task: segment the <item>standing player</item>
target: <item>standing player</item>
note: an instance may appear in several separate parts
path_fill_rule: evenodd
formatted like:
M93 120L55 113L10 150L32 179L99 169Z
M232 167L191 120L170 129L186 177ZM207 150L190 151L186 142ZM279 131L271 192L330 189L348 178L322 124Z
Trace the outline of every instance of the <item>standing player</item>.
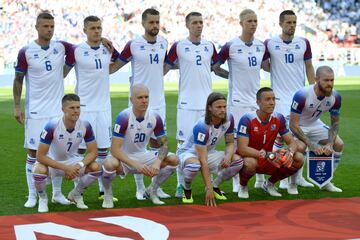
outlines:
M178 159L174 154L168 155L168 142L161 117L149 108L148 110L149 98L149 89L144 85L135 85L131 87L131 94L130 99L132 106L120 112L115 122L111 148L112 156L107 158L104 162L103 169L103 176L102 176L105 192L103 204L103 208L113 208L111 184L116 174L125 175L128 173L140 173L149 176L154 177L152 182L145 192L145 196L149 198L155 204L165 204L158 197L156 193L159 187L174 171L178 163ZM153 134L156 136L160 147L157 151L147 149L150 138Z
M205 117L199 119L193 128L193 132L188 138L180 147L177 153L180 160L180 168L183 172L184 178L184 190L183 203L193 203L191 184L198 171L202 171L201 172L205 186L205 204L208 206L216 206L215 198L221 200L226 200L226 198L221 192L219 187L222 182L229 179L239 172L242 167L243 163L238 155L234 153L234 119L230 113L227 117L226 110L226 98L220 93L213 92L207 98ZM220 142L225 135L226 151L216 151L215 148ZM213 173L217 174L218 177L212 184L210 174Z
M287 121L289 121L289 119L292 97L296 91L304 86L306 77L310 85L313 84L315 79L314 69L312 63L312 54L310 44L307 39L295 36L295 32L297 20L295 13L291 10L285 10L280 15L279 20L279 24L282 29L282 34L265 41L266 48L265 59L269 59L268 64L270 63L271 85L277 98L276 111L284 115ZM302 167L299 172L294 176L298 185L305 187L313 187L313 185L305 180L302 175L303 169ZM281 149L283 146L283 142L279 139L275 144L275 149ZM280 184L280 188L287 188L288 183L287 179ZM264 179L262 175L261 177L257 177L257 181L263 181Z
M333 89L334 79L334 72L329 66L322 66L317 69L316 74L316 84L301 89L295 93L291 107L290 122L290 128L294 135L299 139L298 142L299 150L304 153L307 147L312 151L319 155L324 154L329 155L334 154L334 171L335 171L340 161L344 143L338 135L340 118L341 96ZM321 189L333 192L343 192L340 188L336 187L333 183L330 182ZM329 111L331 123L330 128L323 123L320 119L323 113Z
M180 144L188 138L191 134L191 128L197 120L204 115L205 111L204 107L208 96L212 90L212 86L211 71L214 70L215 74L225 78L228 78L228 72L220 68L218 63L218 56L214 45L209 41L202 39L201 35L203 28L203 19L201 13L195 12L191 12L186 17L186 26L189 30L189 34L188 38L179 41L173 44L166 59L165 73L175 65L179 66L180 75L178 100L177 121L177 131L176 138ZM180 183L183 182L180 169L177 170L178 181L178 185L176 193L176 197L182 197L182 188Z
M244 165L240 173L240 186L238 194L239 198L249 198L247 184L250 178L257 173L271 175L269 179L263 183L263 189L272 196L281 197L281 194L276 189L274 185L277 181L292 175L298 171L303 165L303 154L297 151L297 146L295 141L286 126L285 118L282 114L274 112L275 104L275 95L271 88L265 87L259 90L256 95L259 109L254 112L245 114L240 120L238 127L238 146L237 150L244 160ZM287 145L288 149L281 152L273 152L273 146L278 133ZM291 194L297 194L296 185L290 185L287 191Z
M75 68L77 81L75 91L81 99L81 118L88 120L93 128L97 142L98 150L97 162L101 165L106 156L111 143L111 127L112 121L110 95L109 68L110 64L118 59L119 53L114 49L111 53L102 43L102 24L100 19L95 16L89 16L84 19L84 32L87 37L87 41L73 48L70 55L71 61L75 63ZM79 153L84 154L87 148L84 141L80 146ZM100 198L102 201L103 187L99 178L99 186Z
M71 44L60 41L52 41L54 30L54 17L46 12L38 14L35 27L38 34L38 38L30 43L19 51L17 62L15 69L15 77L13 86L14 104L14 114L17 121L22 124L25 122L25 140L24 147L27 148L26 175L29 194L28 199L24 206L30 208L35 206L37 201L35 186L32 180L31 172L36 159L36 153L39 142L39 136L43 128L48 121L56 117L60 117L61 101L64 92L63 73L63 67L65 63L70 64L68 60L64 61L65 55L68 59L68 54L71 48ZM52 201L67 205L71 203L61 194L61 177L52 177L53 191ZM25 117L21 107L21 96L24 77L26 77Z
M254 37L255 32L257 28L257 16L253 10L245 9L240 14L240 25L242 28L242 33L240 37L237 37L226 43L222 48L219 54L220 64L228 60L229 72L228 97L228 110L234 117L235 129L240 119L245 113L254 111L257 109L256 100L256 93L260 87L260 70L262 66L265 49L265 45L259 40ZM239 174L233 177L233 192L238 192L239 186ZM261 188L261 184L260 186L254 186Z
M158 35L160 27L160 14L156 9L148 8L142 14L142 25L145 31L143 35L135 39L128 42L121 53L120 58L121 61L114 63L111 68L111 71L115 71L131 61L132 75L130 79L130 88L137 84L143 84L150 90L149 108L158 113L163 120L165 129L166 131L166 109L164 91L164 82L163 78L164 72L164 63L167 51L168 43L164 38ZM134 174L137 189L136 194L136 198L139 200L143 200L145 188L143 180L143 175L139 174ZM150 140L150 147L154 149L158 149L157 141L154 135ZM159 188L157 193L160 198L168 198L171 196L163 192L161 188Z
M64 114L62 118L58 119L54 119L47 123L40 137L40 142L37 153L37 162L34 167L32 176L39 196L39 201L38 212L48 212L48 201L46 191L46 179L49 174L53 177L59 175L64 176L68 179L72 179L79 178L78 185L69 193L68 198L76 203L77 207L83 209L89 208L84 204L82 194L87 187L101 175L101 167L95 161L97 154L97 148L91 125L86 121L79 120L80 110L80 100L78 96L74 94L67 94L62 99L62 110ZM85 140L88 151L84 158L78 156L77 151L82 140Z

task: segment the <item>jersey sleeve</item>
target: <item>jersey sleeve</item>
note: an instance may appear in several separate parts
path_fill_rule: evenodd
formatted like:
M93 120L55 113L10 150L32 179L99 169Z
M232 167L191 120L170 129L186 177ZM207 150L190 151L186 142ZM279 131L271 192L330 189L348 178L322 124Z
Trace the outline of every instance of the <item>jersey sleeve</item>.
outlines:
M219 55L219 60L221 63L225 63L225 61L229 59L229 52L231 44L229 42L224 45L222 47L218 55Z
M114 49L111 56L111 61L114 62L118 60L120 56L120 54L117 50L117 49L114 48Z
M56 124L52 121L48 123L47 123L43 130L42 131L40 135L40 141L41 143L50 145L53 139L53 137Z
M214 44L212 44L213 48L213 52L211 60L211 65L213 65L217 63L218 63L219 59L219 57L215 47Z
M87 143L95 140L95 138L92 128L91 124L89 122L86 121L84 122L85 126L85 130L84 141Z
M331 116L338 116L340 115L341 101L341 95L338 93L334 91L335 101L335 102L333 106L329 111Z
M287 128L286 123L285 117L281 114L279 112L278 117L280 121L279 133L281 136L285 135L289 133L289 129Z
M291 106L291 112L298 113L296 114L301 114L304 108L306 100L306 96L304 91L299 90L299 91L296 92L293 98Z
M306 39L305 38L306 48L304 55L304 61L306 61L310 59L312 59L312 54L310 42Z
M263 57L263 61L264 61L270 58L270 53L268 48L268 44L270 39L267 39L267 41L266 39L264 43L265 47L265 52Z
M160 116L156 114L156 122L154 130L154 134L156 137L160 137L165 135L165 132L163 122Z
M230 124L225 134L227 135L234 134L234 119L232 114L229 114L228 118L230 122Z
M26 58L26 46L19 51L17 58L17 61L15 65L15 72L26 73L28 68L28 64Z
M166 59L165 62L170 65L173 66L177 63L178 56L177 55L177 42L175 42L170 49Z
M75 58L74 51L76 46L67 42L63 41L60 41L63 45L65 49L65 64L71 67L73 67L75 63Z
M198 123L194 126L193 131L194 142L195 144L205 146L209 138L209 134L207 126L203 123L201 122L199 123Z
M250 133L251 125L251 121L247 115L246 113L240 120L238 125L237 136L247 137L248 138Z
M119 59L124 62L128 63L131 59L132 58L131 45L131 41L127 42L127 43L119 56Z
M117 117L115 123L113 131L113 135L114 137L123 138L125 137L126 131L128 126L129 116L126 112L121 112Z

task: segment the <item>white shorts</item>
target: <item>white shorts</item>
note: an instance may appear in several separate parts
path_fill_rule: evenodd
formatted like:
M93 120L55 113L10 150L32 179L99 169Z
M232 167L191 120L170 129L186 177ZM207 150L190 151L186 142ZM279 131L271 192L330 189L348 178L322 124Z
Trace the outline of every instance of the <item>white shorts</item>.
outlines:
M258 107L250 106L242 106L244 105L230 106L229 104L228 108L228 112L232 114L234 118L234 123L235 133L237 132L237 128L240 120L242 116L249 112L252 112L256 110L257 108Z
M177 112L177 128L176 139L181 141L185 141L189 136L191 136L193 128L195 124L201 117L205 115L205 110L195 110L179 109L178 107Z
M300 126L300 127L304 133L310 140L313 143L317 143L322 140L327 140L328 138L328 131L329 127L322 122L321 120L318 120L312 124L308 126Z
M83 158L81 157L74 157L65 161L61 161L62 164L67 165L74 165L83 160ZM56 168L49 167L49 172L50 176L64 176L64 171L59 169L54 169ZM84 175L86 166L85 168L85 166L80 169L80 176Z
M92 127L97 145L98 148L108 148L111 146L112 128L112 123L111 110L107 110L109 111L100 111L88 112L82 111L80 117L83 120L85 120L89 122ZM86 145L83 139L79 147L81 149L86 149Z
M214 150L208 153L208 158L207 160L210 172L213 173L217 173L221 167L220 166L220 162L224 159L225 155L224 151L218 151ZM190 158L198 158L197 154L195 154L191 152L184 152L178 156L179 158L179 165L182 171L184 169L185 165L185 161L189 159Z
M40 140L40 135L42 131L48 122L56 118L58 118L61 116L56 116L56 117L37 119L25 118L25 134L24 147L28 149L37 150Z
M148 166L151 166L157 159L158 151L154 151L150 150L142 153L128 154L127 156L132 160ZM129 166L123 162L121 162L123 169L124 175L126 175L129 173L135 174L140 172L137 171L137 170Z

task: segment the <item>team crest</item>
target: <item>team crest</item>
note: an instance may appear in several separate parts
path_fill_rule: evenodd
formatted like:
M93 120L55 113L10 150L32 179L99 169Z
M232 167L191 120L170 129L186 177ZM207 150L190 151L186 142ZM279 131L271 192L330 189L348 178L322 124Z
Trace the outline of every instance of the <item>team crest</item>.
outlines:
M271 131L275 131L276 129L276 124L272 124L271 127Z
M132 123L130 126L130 129L134 129L134 125Z
M260 48L258 47L256 47L256 52L260 52Z
M326 104L326 106L330 106L331 105L329 101L327 101Z
M30 144L35 144L35 142L34 138L31 138L29 141Z
M82 133L81 132L77 132L77 138L82 138Z
M103 55L106 55L107 53L105 49L103 49Z
M163 44L160 44L160 49L164 49L164 48Z
M300 47L297 43L295 46L295 49L300 49Z
M206 45L204 48L205 53L206 52L208 52L209 51Z
M153 126L150 122L147 124L147 128L152 128Z
M308 167L308 176L309 180L319 187L321 188L322 187L329 183L333 177L333 155L328 156L326 155L316 155L313 151L309 151L307 155Z
M54 49L53 52L54 55L58 54L58 53L57 49Z

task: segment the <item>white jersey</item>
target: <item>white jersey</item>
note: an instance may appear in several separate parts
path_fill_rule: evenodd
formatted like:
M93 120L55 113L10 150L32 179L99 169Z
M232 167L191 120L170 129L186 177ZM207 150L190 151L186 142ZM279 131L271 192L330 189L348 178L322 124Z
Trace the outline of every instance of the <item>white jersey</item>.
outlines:
M219 53L219 58L222 63L228 60L229 73L228 96L228 106L237 106L239 105L257 108L256 99L256 94L260 87L260 74L261 64L263 60L265 51L265 45L259 40L255 39L250 45L241 40L238 36L224 45Z
M120 58L123 62L131 62L132 75L130 81L130 87L137 84L143 84L149 88L149 107L153 109L158 109L165 106L164 88L163 71L163 66L166 56L168 44L166 40L158 35L155 42L149 42L142 36L128 42L121 53Z
M306 74L305 69L305 61L312 59L312 54L310 44L307 39L295 36L292 41L287 42L282 40L279 36L277 36L265 41L266 48L265 59L271 58L270 59L271 86L278 101L289 104L289 111L290 109L290 104L294 93L305 85Z
M66 129L62 118L49 121L40 135L40 141L42 144L46 144L50 145L48 156L57 161L65 161L77 156L77 152L80 144L83 139L87 143L95 140L91 125L87 121L83 121L80 119L77 121L74 129Z
M195 154L197 153L194 145L200 145L206 147L208 152L214 150L224 135L233 134L234 136L234 118L230 113L226 122L217 126L213 125L209 125L205 123L205 118L203 117L198 120L193 128L192 134L188 137L178 150L177 153L179 155L185 152L189 152Z
M110 94L109 71L109 65L117 59L119 54L115 49L111 54L101 43L99 47L91 47L85 42L73 48L71 56L72 59L75 64L76 78L77 79L75 93L80 97L81 103L81 111L106 111L111 110Z
M211 66L218 62L218 57L214 46L210 41L202 40L198 43L193 43L188 39L184 39L174 43L170 50L166 62L171 65L179 64L180 74L178 104L178 108L193 110L205 110L206 100L212 89Z
M315 85L311 85L301 89L295 93L292 103L291 108L291 112L296 113L300 115L299 126L308 126L314 123L319 120L323 113L329 111L331 116L337 116L340 114L341 100L341 96L334 89L330 97L318 97L313 89Z
M151 110L147 110L144 117L140 119L137 119L132 110L132 106L120 112L117 117L115 123L113 133L113 137L118 138L123 138L124 141L121 148L126 154L130 154L146 152L146 147L148 144L151 137L153 133L157 138L165 135L163 123L161 117L157 114Z
M25 108L26 118L31 118L35 119L48 118L61 115L61 100L64 94L63 67L65 63L64 57L67 56L72 46L68 43L60 41L50 41L49 47L43 48L34 41L33 41L19 51L15 68L16 73L17 72L25 73L26 89ZM67 64L71 65L67 60Z

